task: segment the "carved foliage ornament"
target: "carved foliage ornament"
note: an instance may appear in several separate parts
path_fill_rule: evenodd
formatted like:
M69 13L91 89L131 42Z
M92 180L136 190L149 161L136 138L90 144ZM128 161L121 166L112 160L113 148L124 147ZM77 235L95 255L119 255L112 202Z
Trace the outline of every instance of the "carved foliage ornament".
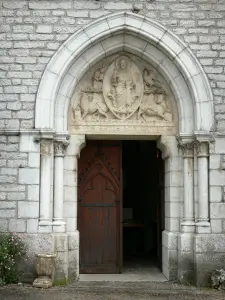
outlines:
M185 142L180 139L178 139L178 148L182 150L184 158L185 157L193 157L194 153L194 151L195 141L193 141Z
M109 57L92 68L89 73L84 76L76 88L74 95L72 99L71 116L70 120L71 124L97 123L118 124L126 122L134 124L149 124L153 122L162 122L166 125L173 123L171 95L168 88L154 69L149 65L132 55L128 55L120 54Z
M178 148L182 150L183 152L183 156L186 157L192 157L194 153L194 149L196 149L196 152L199 157L204 157L209 155L209 145L207 141L198 141L196 140L188 142L185 142L178 138Z
M64 156L66 147L67 147L69 143L68 142L60 141L55 141L54 144L54 155L57 156Z
M51 154L52 142L52 140L48 139L41 139L40 144L40 154L43 156L47 156Z

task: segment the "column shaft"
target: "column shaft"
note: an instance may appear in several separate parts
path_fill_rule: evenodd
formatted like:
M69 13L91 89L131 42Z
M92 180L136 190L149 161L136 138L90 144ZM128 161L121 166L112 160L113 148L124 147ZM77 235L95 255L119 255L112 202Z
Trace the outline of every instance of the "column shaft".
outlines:
M208 233L210 229L209 216L209 202L208 181L208 142L197 142L197 146L198 166L198 202L199 200L198 207L198 213L197 232L200 233Z
M184 157L184 220L188 222L191 221L193 224L194 218L194 200L193 202L194 194L194 187L193 168L193 158L191 157Z
M184 209L183 220L181 224L182 226L182 231L185 232L194 232L195 228L194 215L194 178L193 157L194 153L193 152L193 141L187 142L183 142L181 141L179 145L183 152L183 161L184 185L183 190L184 188Z
M51 180L51 151L52 141L50 140L45 139L41 140L41 166L40 191L40 221L39 225L49 225L50 222L51 224L50 215L50 198L51 192L50 194Z
M206 157L199 157L198 160L198 173L199 184L198 182L199 188L199 206L198 221L207 221L208 223L208 162Z
M63 213L64 191L64 175L63 177L64 169L64 152L66 144L65 142L61 141L55 141L54 146L54 153L55 157L54 162L54 190L53 221L53 225L56 225L56 227L53 227L54 231L63 232L65 229L65 223L63 219ZM62 225L62 228L59 228L60 225Z
M63 219L63 175L63 157L55 157L55 163L54 182L54 223L57 221L62 221Z

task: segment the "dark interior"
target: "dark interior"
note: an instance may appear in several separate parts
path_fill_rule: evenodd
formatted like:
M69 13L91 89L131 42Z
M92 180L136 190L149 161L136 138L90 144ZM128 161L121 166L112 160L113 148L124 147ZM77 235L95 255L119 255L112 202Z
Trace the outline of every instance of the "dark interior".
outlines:
M162 235L164 214L163 209L163 197L162 193L163 189L163 165L160 152L157 148L155 141L123 141L122 149L123 173L123 256L124 266L131 264L142 263L146 264L148 261L151 265L152 261L161 268Z

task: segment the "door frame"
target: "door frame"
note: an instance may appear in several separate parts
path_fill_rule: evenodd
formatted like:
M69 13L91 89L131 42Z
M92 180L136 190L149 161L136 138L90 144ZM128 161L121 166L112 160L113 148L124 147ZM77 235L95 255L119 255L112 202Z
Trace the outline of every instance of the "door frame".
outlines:
M119 162L120 160L119 181L120 187L119 204L120 202L119 209L118 220L117 220L119 228L118 231L118 239L119 245L117 248L118 254L117 252L118 260L118 272L119 274L123 273L123 217L123 179L122 156L122 141L124 141L124 139L96 139L92 138L89 140L93 140L101 142L100 143L108 140L109 141L114 141L120 145L120 150L121 148ZM165 219L165 200L164 185L163 187L163 192L160 188L160 193L164 194L163 195L163 199L160 197L159 201L161 202L160 209L160 216L156 216L157 218L157 263L162 272L162 263L163 265L162 256L162 234L164 229ZM156 144L156 148L160 151L161 155L160 166L158 164L158 168L160 168L159 172L161 172L162 170L163 176L163 182L165 182L165 166L164 164L165 162L162 155L162 150ZM158 219L162 220L161 221L161 225L162 231L158 232ZM77 219L79 219L79 214L80 206L78 203L77 208ZM79 190L80 186L78 183L77 190L77 196L79 196ZM158 248L159 244L159 239L161 242L160 244L161 248L160 251ZM159 262L158 252L160 252L160 260ZM80 230L79 225L79 221L77 225L79 231ZM135 140L135 139L130 138L129 140ZM136 139L136 140L140 140L141 139ZM159 234L161 235L159 238ZM160 181L159 184L161 184ZM80 257L80 252L79 255Z
M120 134L116 135L106 132L105 135L93 134L70 134L70 143L67 149L65 158L69 160L64 167L65 176L71 176L73 173L74 182L65 183L64 186L65 190L73 188L75 193L74 197L70 192L68 195L68 204L74 202L75 207L77 204L77 163L81 150L85 147L86 139L95 140L157 140L157 148L161 149L162 157L164 162L165 170L164 176L165 180L165 195L164 199L165 207L165 216L164 214L165 229L162 234L162 274L168 279L173 278L177 278L177 268L174 270L174 264L172 265L170 258L171 253L173 254L173 258L177 261L178 257L178 245L177 238L180 231L179 223L177 217L171 209L172 205L182 204L176 202L177 200L173 198L174 192L182 197L183 183L183 176L179 176L183 173L182 157L177 146L177 136L173 134L160 136L150 135L135 135L129 132L125 131L124 134ZM79 232L77 229L77 210L76 208L74 214L71 214L73 224L70 225L71 230L68 230L75 238L77 246L76 255L76 273L79 277L79 254L80 250L79 243ZM171 187L170 181L176 179L176 185ZM172 239L174 243L170 243ZM73 165L70 164L73 160Z

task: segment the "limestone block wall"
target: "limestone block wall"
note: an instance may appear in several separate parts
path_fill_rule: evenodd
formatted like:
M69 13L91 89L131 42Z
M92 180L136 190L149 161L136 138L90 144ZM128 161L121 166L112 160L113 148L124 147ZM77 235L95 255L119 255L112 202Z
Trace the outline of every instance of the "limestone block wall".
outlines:
M12 231L33 233L37 231L39 211L39 166L40 156L38 148L35 143L33 149L29 148L25 148L28 140L24 141L23 147L19 136L1 136L1 172L0 178L1 182L0 195L0 225L1 231L9 230Z
M224 233L225 229L225 141L224 137L225 127L225 2L218 0L195 0L188 2L181 0L157 0L153 1L141 0L112 1L78 0L0 0L0 180L0 231L10 230L28 234L25 237L35 237L38 232L40 164L40 144L33 141L36 135L31 132L34 127L34 110L36 96L41 77L49 61L63 43L75 32L83 26L96 19L118 11L132 11L150 18L164 25L182 39L198 58L208 78L212 88L215 111L215 131L213 135L214 139L210 145L209 170L210 202L211 235L202 235L191 238L187 247L183 251L191 253L190 249L194 249L196 272L199 276L199 284L205 283L211 270L224 263L225 243ZM59 269L78 261L79 234L76 230L76 220L73 216L77 201L75 193L76 180L75 176L76 162L73 151L73 140L71 140L64 161L64 217L67 224L68 236L63 236L69 245L64 248L58 248L55 238L46 234L35 244L30 243L31 249L42 249L43 241L48 240L46 249L62 252L59 256L61 260ZM169 256L174 265L172 270L166 269L176 278L178 265L177 253L182 246L179 241L178 236L180 221L178 211L182 216L182 198L171 192L167 199L172 199L174 203L174 209L166 212L166 226L176 233L164 235L164 255ZM179 171L182 163L173 162L174 182L168 183L178 185L182 196L182 185ZM198 196L197 165L195 160L195 214L197 219ZM207 273L202 279L201 276L207 268ZM74 268L63 273L70 272L74 274ZM177 161L182 160L178 156Z
M84 25L93 20L116 11L131 11L135 9L141 10L138 13L146 16L164 25L171 30L185 42L199 59L211 84L214 96L216 130L224 133L225 121L225 83L224 66L225 48L224 44L225 38L225 4L218 0L196 0L191 2L158 0L154 1L97 1L92 0L82 1L63 0L43 1L35 1L27 0L19 1L7 0L0 3L0 128L15 130L10 137L1 136L1 155L0 159L1 165L0 181L3 187L0 192L1 199L12 204L2 203L1 208L10 209L9 217L17 219L22 204L18 210L16 201L27 199L29 193L38 200L38 190L35 183L28 189L25 183L19 181L28 167L38 168L38 161L34 167L32 155L20 150L17 129L32 129L34 125L34 109L37 89L42 75L50 59L64 41L73 33ZM219 188L215 186L210 191L214 194L221 195L223 187ZM216 174L221 171L215 172L216 156L209 161L214 165L211 173ZM2 221L3 228L7 228L9 221ZM212 227L219 226L219 221L215 220ZM21 222L21 228L25 228L25 223ZM16 208L13 210L12 199ZM35 193L30 191L35 188ZM219 205L213 204L213 208ZM217 152L217 159L220 159ZM222 154L225 150L220 150ZM218 178L213 176L214 180Z

